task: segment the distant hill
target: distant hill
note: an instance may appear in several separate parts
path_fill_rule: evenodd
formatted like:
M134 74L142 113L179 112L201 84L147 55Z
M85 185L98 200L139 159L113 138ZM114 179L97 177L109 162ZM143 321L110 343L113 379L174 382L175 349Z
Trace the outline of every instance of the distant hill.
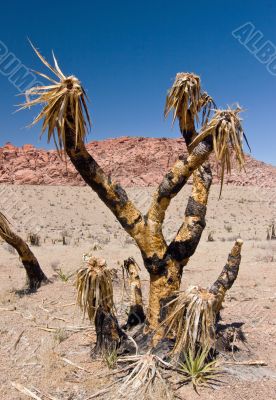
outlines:
M107 173L111 175L114 181L120 182L123 186L154 186L158 184L166 172L180 154L186 153L185 145L182 139L122 137L100 141L93 141L87 144L88 150ZM67 166L59 158L55 150L49 150L38 149L29 144L22 147L16 147L8 143L0 149L0 183L12 184L55 185L84 185L84 183L69 161ZM276 167L266 164L246 155L246 172L240 172L234 168L231 176L227 176L225 182L233 185L242 186L276 187ZM214 166L214 183L218 182L214 158L210 159Z

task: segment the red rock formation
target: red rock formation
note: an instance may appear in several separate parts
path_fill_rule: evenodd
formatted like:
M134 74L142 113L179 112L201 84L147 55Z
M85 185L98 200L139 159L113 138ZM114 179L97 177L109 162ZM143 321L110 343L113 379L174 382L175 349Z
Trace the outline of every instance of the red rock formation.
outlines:
M87 144L88 149L106 172L111 175L114 181L118 181L125 186L156 186L179 155L186 151L184 143L182 139L123 137L101 141L93 141ZM31 145L27 144L22 147L16 147L8 143L0 149L0 183L16 184L53 185L85 185L69 161L66 166L59 158L55 150L38 149ZM246 173L233 169L232 174L226 178L226 182L240 186L251 186L276 187L276 167L258 161L246 155ZM216 174L213 181L218 182ZM212 163L216 162L212 159Z

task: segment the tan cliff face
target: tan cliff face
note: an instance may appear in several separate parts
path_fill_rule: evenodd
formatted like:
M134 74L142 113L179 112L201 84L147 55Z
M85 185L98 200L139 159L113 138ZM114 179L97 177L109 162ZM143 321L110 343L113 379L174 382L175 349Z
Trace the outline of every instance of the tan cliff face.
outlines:
M119 182L125 186L156 186L169 168L180 155L187 152L182 139L151 138L135 137L122 137L100 141L92 141L87 144L88 149L107 174L111 175L113 180ZM9 143L0 148L0 183L24 185L22 184L45 185L84 185L83 181L69 161L66 166L65 162L61 161L56 151L39 149L27 144L22 147L16 147ZM237 169L233 169L232 173L224 182L238 186L245 186L276 187L276 167L266 164L246 155L246 172L241 172ZM214 183L219 181L216 172L215 159L210 159L213 165Z

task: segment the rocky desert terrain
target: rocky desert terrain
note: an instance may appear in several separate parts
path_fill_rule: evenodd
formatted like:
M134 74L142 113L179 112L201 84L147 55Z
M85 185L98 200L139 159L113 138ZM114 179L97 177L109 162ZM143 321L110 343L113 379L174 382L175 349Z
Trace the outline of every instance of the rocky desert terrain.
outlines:
M0 357L0 398L4 400L25 400L29 398L64 400L87 400L113 379L104 360L91 358L91 348L95 342L94 329L76 306L75 274L82 263L82 255L89 251L106 259L108 266L117 271L114 281L117 310L121 323L125 320L129 292L123 290L121 265L126 257L133 256L140 266L145 306L148 288L148 276L143 267L138 248L122 229L111 213L88 187L80 187L82 182L68 162L67 170L58 158L55 151L38 150L29 145L19 149L7 143L0 151L0 210L6 214L19 234L26 239L30 233L36 233L40 239L39 246L31 247L52 283L41 287L35 294L20 297L14 292L24 285L25 273L17 254L6 243L0 242ZM239 277L227 295L222 315L222 324L231 326L234 331L241 326L246 342L235 342L240 351L220 355L221 363L228 360L221 383L218 387L198 389L200 397L205 400L255 400L263 399L272 400L276 398L276 240L267 240L267 231L276 220L276 168L255 160L248 156L247 175L234 171L219 200L219 185L215 184L211 191L207 217L207 225L197 251L185 269L182 288L192 285L209 286L217 277L225 263L234 240L240 236L244 241ZM92 142L88 146L104 169L127 187L128 194L142 211L146 211L154 187L183 148L181 140L121 138L102 142ZM167 241L173 237L182 221L187 199L191 188L188 184L171 203L166 218L164 231ZM176 392L180 399L198 399L191 386L185 386ZM249 361L263 361L264 365L245 365Z

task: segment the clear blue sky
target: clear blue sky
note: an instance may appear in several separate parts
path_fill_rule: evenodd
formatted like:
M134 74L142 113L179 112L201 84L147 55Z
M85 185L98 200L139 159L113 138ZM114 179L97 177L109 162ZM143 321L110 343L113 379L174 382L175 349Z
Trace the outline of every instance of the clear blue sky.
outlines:
M194 72L201 75L203 87L214 97L218 106L223 107L238 102L248 110L243 114L245 130L252 148L252 154L257 158L276 165L276 106L275 102L276 76L269 73L265 65L260 62L232 36L231 32L246 22L252 22L264 36L264 41L269 40L276 45L276 4L275 0L187 1L89 1L48 1L43 2L33 1L1 2L0 40L27 66L39 70L43 69L26 40L28 36L48 59L53 49L65 74L75 74L83 83L91 99L90 108L94 126L88 140L101 139L126 135L134 136L179 137L178 128L171 129L170 121L164 121L163 110L166 93L172 82L176 73L182 71ZM47 147L45 138L39 141L39 128L25 129L34 116L34 111L24 111L13 115L14 105L18 103L17 91L7 78L0 74L0 146L9 141L17 145L29 143L42 147Z

